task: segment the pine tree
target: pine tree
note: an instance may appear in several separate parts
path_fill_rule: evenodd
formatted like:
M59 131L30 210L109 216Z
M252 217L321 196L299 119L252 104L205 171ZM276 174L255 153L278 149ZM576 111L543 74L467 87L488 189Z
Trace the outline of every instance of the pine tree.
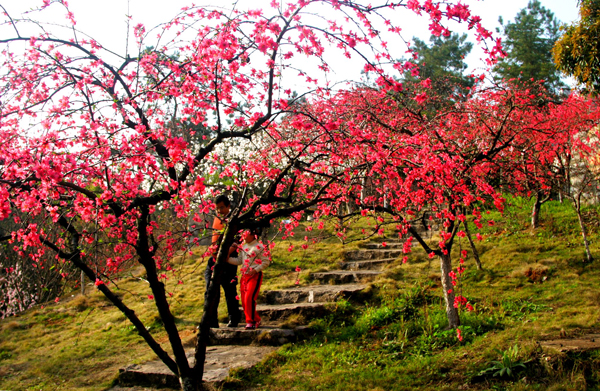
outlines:
M434 115L444 108L454 105L456 102L465 100L467 95L474 84L473 78L464 74L467 65L464 61L465 57L469 54L473 46L471 42L466 42L466 35L460 36L454 33L447 37L431 35L429 44L415 37L413 39L414 44L412 48L414 65L403 74L403 86L408 91L422 89L422 85L425 81L429 86L427 91L435 91L435 99L430 99L425 106L421 108L423 113Z
M440 94L452 99L456 99L465 93L468 88L472 87L473 83L473 78L464 75L467 65L464 61L465 57L472 51L473 44L469 42L465 42L467 38L466 34L460 35L454 33L447 37L431 35L429 45L425 42L417 38L413 38L414 44L413 49L417 54L416 61L419 71L419 78L422 80L429 78L434 89ZM414 81L414 77L408 74L406 77L408 81Z
M494 70L498 79L517 79L528 84L532 80L544 80L545 87L550 91L556 93L566 85L561 81L560 75L552 59L552 49L559 36L559 22L551 11L542 6L538 0L531 0L526 7L519 11L514 20L504 25L502 18L498 19L503 28L497 30L505 35L504 48L507 56L497 64Z

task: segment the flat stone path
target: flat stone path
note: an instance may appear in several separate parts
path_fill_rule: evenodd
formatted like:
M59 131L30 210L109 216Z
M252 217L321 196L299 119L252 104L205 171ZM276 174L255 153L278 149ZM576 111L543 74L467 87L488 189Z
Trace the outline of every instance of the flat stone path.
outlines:
M266 355L278 349L272 346L236 346L212 346L207 349L207 358L205 364L205 369L203 377L203 381L210 383L220 381L226 378L231 368L248 368L253 366L260 362ZM120 385L128 386L154 386L176 388L180 387L178 377L171 372L161 360L155 360L142 364L131 365L121 370L120 369L119 381ZM186 352L191 366L194 366L193 349Z
M288 343L293 343L310 337L313 333L309 326L282 327L290 319L308 324L312 319L327 315L335 306L335 302L341 298L360 302L368 285L364 283L373 279L383 273L379 269L396 261L401 254L401 243L393 242L384 246L380 243L366 244L366 248L346 252L345 260L340 266L343 270L336 270L311 274L313 279L321 284L277 290L268 290L261 292L260 305L256 307L264 323L258 330L246 330L242 327L229 328L222 324L220 328L211 330L210 346L207 352L203 381L216 385L225 379L232 368L250 368L261 361L278 346ZM131 365L120 370L118 387L112 391L137 391L136 387L146 386L179 388L178 380L161 361L156 360L140 365ZM189 361L193 361L194 348L186 350ZM135 387L130 390L121 387Z
M320 302L333 302L341 298L351 298L360 294L360 292L367 288L367 284L354 283L356 284L332 285L318 285L289 288L280 290L267 290L260 293L266 304L279 304L305 302L311 303Z
M332 271L313 273L313 278L323 284L331 283L338 284L356 283L357 282L371 280L383 273L381 271L367 270L358 270L354 271L350 270L336 270Z
M592 350L600 349L600 334L589 334L577 338L540 341L540 345L544 348L564 353L573 352L584 352Z

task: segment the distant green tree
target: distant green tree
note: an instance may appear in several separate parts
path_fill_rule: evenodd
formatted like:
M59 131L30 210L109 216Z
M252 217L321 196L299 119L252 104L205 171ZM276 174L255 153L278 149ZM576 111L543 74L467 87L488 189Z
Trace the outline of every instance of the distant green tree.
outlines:
M435 91L439 99L435 105L437 109L444 105L463 99L474 84L473 78L464 74L468 66L464 61L465 57L469 54L473 46L471 42L466 42L467 36L454 33L447 37L431 35L429 44L415 37L413 39L414 62L418 71L418 77L414 70L407 71L404 76L405 85L409 88L411 84L430 79L431 89Z
M458 92L473 86L473 78L464 75L467 65L464 61L465 57L471 52L473 45L471 42L465 42L467 38L467 34L459 35L453 32L450 36L446 37L441 36L437 37L432 34L429 45L425 42L415 37L414 40L414 49L417 54L416 63L419 67L419 76L422 80L430 78L433 87L441 87L443 92L447 95L454 95Z
M597 95L600 91L600 0L582 0L579 2L580 8L580 20L576 23L566 28L563 34L556 43L553 49L553 54L555 63L560 71L568 75L575 77L579 83L583 84L588 91Z
M507 56L496 64L494 70L498 79L516 79L528 83L532 79L545 81L544 86L553 93L558 93L560 89L566 87L560 78L560 74L555 65L552 58L552 49L559 36L559 22L551 11L542 6L538 0L531 0L526 7L519 11L514 20L504 25L501 16L499 21L503 28L497 30L505 35L504 47Z

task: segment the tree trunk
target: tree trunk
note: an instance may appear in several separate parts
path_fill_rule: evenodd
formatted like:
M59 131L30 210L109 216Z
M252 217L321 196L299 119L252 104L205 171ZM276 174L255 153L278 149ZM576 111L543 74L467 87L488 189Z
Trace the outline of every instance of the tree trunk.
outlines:
M200 383L195 378L195 374L190 366L187 358L185 352L174 317L171 312L166 293L164 283L159 280L154 257L154 253L150 250L151 246L147 232L149 211L147 207L141 207L142 215L138 222L138 239L136 245L136 250L139 257L139 262L145 267L148 282L154 296L154 301L170 343L176 363L176 370L175 374L179 377L182 389L186 390L195 391L196 384Z
M444 297L447 316L450 328L457 328L460 324L458 309L454 307L454 302L455 296L454 287L452 284L452 280L449 274L452 270L450 251L449 253L440 255L442 277L441 277L442 287L444 291Z
M475 261L477 266L477 270L482 270L482 265L480 260L479 255L474 242L472 239L468 226L468 224L466 221L462 224L464 225L466 235L471 247Z
M531 221L531 225L532 229L537 229L539 225L539 218L542 202L541 198L539 193L536 193L535 200L535 201L532 208Z
M589 242L587 237L587 233L581 212L581 206L580 201L575 201L575 207L577 214L583 239L586 252L587 263L588 262L592 262L593 260L590 250L589 246Z
M200 323L195 352L195 364L193 369L194 375L194 379L199 379L198 383L191 385L200 390L205 389L201 380L203 376L206 357L206 352L210 334L210 324L214 320L210 318L209 314L215 313L214 308L217 304L216 299L224 271L224 267L228 254L228 250L233 243L234 238L236 231L231 222L226 228L223 234L222 242L217 255L217 259L215 263L211 280L208 290L207 299L204 305L204 312ZM189 390L196 391L196 388L190 388ZM183 381L181 386L184 387ZM188 390L183 387L184 391Z
M182 391L203 391L207 390L204 386L202 382L197 380L194 375L194 377L185 376L187 377L181 377L179 378Z

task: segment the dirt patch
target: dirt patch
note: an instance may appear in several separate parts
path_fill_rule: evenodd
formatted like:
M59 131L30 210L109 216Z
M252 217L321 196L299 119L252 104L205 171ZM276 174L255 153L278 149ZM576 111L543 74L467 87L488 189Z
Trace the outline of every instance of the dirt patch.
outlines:
M540 283L547 280L548 276L548 268L543 267L541 268L529 268L525 270L524 275L527 277L529 282L534 283Z

